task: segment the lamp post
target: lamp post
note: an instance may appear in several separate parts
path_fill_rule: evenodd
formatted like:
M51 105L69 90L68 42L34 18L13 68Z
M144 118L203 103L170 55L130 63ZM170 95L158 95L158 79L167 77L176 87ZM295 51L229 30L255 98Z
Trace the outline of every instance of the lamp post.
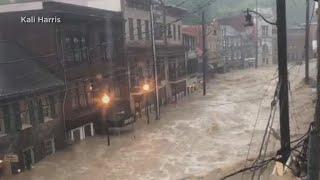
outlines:
M147 84L144 84L142 88L146 95L145 94L146 102L146 107L145 107L147 118L147 124L151 123L150 122L149 109L149 101L148 94L150 90L150 85L146 83Z
M105 126L102 127L105 128L106 128L106 132L107 136L108 146L110 146L110 142L109 127L109 123L106 121L108 121L106 117L106 107L107 109L109 105L111 100L109 96L105 93L101 98L101 100L103 107L103 112L102 110L103 116L103 121Z

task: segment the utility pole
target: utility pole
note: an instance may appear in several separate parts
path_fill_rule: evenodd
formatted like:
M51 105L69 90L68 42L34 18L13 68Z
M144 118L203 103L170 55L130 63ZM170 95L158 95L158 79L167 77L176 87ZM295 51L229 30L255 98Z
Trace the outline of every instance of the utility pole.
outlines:
M167 18L166 1L167 0L160 0L161 5L162 9L162 13L163 17L162 20L163 28L164 46L165 52L163 60L164 66L165 75L165 79L167 82L168 83L169 79L169 62L168 57L166 53L167 51L168 53L168 39L167 32L168 28L167 21L166 16ZM170 84L166 84L166 93L168 93L164 96L166 96L166 101L168 101L168 97L171 97L171 95L169 95L172 89L170 90L169 91L170 87L169 85ZM175 96L176 98L176 95Z
M165 4L166 4L165 0L161 0L163 13L163 22L164 30L163 28L164 32L164 41L165 47L166 49L168 44L167 33L167 28L166 13L167 15L166 11L166 7Z
M318 36L317 47L317 76L317 100L315 114L315 122L312 130L309 136L308 157L307 156L308 162L308 171L307 169L308 174L307 179L310 180L318 180L319 178L319 171L320 167L319 162L319 157L320 145L319 147L320 139L319 135L320 127L320 53L319 55L320 49L320 29L319 7L317 11L318 19L318 28L317 32Z
M259 41L258 43L259 39L259 28L258 24L259 20L258 21L258 17L256 14L256 38L255 51L256 55L255 53L255 67L257 70L258 66L258 62L259 54L258 56L259 50L258 52L259 45ZM258 13L258 0L256 0L256 10Z
M280 126L281 144L281 148L280 152L282 156L281 162L285 164L290 155L291 150L290 149L290 133L289 118L288 95L288 81L287 58L287 40L286 17L286 0L277 0L277 23L278 45L278 59L279 81L280 88L279 95L280 117Z
M309 37L310 29L310 1L308 0L306 0L306 20L305 37L305 81L308 85L309 81L309 39L310 35Z
M206 76L207 66L206 68L207 64L207 58L206 41L206 32L205 15L205 11L203 11L202 14L202 33L203 49L203 55L202 53L203 59L202 65L203 73L203 96L207 95L206 94Z
M320 8L319 6L317 10L318 20L317 37L318 38L317 45L317 77L317 97L318 99L316 113L315 125L317 130L320 130L320 98L320 13L319 8Z
M155 87L156 111L156 120L160 120L160 112L159 95L158 83L157 61L156 53L155 38L154 22L153 7L152 0L150 0L150 11L151 29L151 37L152 45L153 65L154 81Z

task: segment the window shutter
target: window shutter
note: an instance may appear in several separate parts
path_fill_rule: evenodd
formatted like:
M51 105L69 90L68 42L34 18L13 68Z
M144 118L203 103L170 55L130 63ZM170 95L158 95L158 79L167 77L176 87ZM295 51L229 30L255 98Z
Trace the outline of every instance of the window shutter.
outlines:
M44 122L43 109L42 102L40 98L38 101L38 117L39 123L43 123Z
M30 120L30 121L32 124L33 125L35 121L35 117L36 119L35 114L35 109L33 101L29 101L28 104L28 112Z
M20 108L19 103L14 103L12 106L13 110L13 114L12 114L15 121L15 124L16 130L20 130L22 129L22 125L20 113Z
M50 111L50 115L51 117L55 117L56 116L55 105L55 101L54 96L50 95L52 96L49 96L49 101Z
M10 133L11 129L10 122L11 118L10 117L10 113L9 106L7 105L5 106L3 106L2 111L3 111L4 123L5 129L5 133Z

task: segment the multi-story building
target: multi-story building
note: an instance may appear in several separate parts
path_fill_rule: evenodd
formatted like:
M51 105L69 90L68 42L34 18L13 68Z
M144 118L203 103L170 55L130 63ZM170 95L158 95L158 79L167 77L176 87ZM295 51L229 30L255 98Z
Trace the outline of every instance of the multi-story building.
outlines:
M211 65L214 72L215 72L220 68L222 67L222 63L220 60L220 48L219 44L221 35L220 34L220 26L218 22L214 18L211 23L207 26L207 40L206 45L208 60L209 69L210 69Z
M16 173L26 168L30 168L33 163L37 162L47 156L55 153L56 149L60 149L64 147L65 143L65 138L64 125L61 114L61 98L64 82L51 73L46 69L42 67L30 58L30 54L16 42L11 40L7 40L6 37L1 35L0 48L0 64L1 81L0 112L0 180L4 176L12 173ZM11 162L6 161L10 155L12 159ZM38 57L37 60L42 61L43 57Z
M292 62L303 61L305 60L305 24L300 25L288 27L287 32L287 54L288 62ZM309 49L309 58L311 59L316 57L317 47L317 35L316 37L317 28L316 24L311 24L310 27ZM274 29L273 34L274 38L273 59L273 63L277 63L278 56L277 49L277 38L276 40L277 34L276 29Z
M197 46L199 40L197 31L194 31L194 28L188 26L184 26L182 30L183 38L183 43L185 47L185 52L187 72L187 94L193 93L198 87L200 84L200 75L199 71L200 67L200 58L198 54L198 50L199 50Z
M221 64L220 59L219 48L220 34L219 36L220 31L218 22L214 19L212 22L207 25L206 26L206 33L207 31L206 38L206 47L208 62L207 66L208 70L215 71L216 71ZM191 26L184 26L183 30L187 36L187 37L191 36L190 38L194 36L195 40L195 45L197 52L197 53L200 57L199 58L200 64L202 64L203 46L202 26L200 25L193 25ZM200 65L201 67L199 71L202 72L202 65Z
M305 28L299 27L289 27L287 31L287 50L288 48L287 57L289 62L292 61L304 61L305 57Z
M257 36L258 44L258 65L270 64L272 60L273 55L272 54L272 47L273 45L272 40L273 42L272 31L273 25L270 24L266 22L259 16L255 16L255 25L259 26L254 28L257 29L258 33L258 38ZM271 21L274 21L275 17L274 19L272 8L258 8L258 11L262 16Z
M184 50L182 42L182 35L181 30L182 23L179 19L185 11L179 8L161 4L161 1L153 1L154 13L154 20L156 51L159 92L160 105L170 102L172 100L172 96L177 97L176 95L181 94L186 92L186 84ZM124 18L126 19L126 39L128 68L130 79L130 86L132 105L140 106L144 93L142 89L143 84L148 83L153 85L153 61L151 41L150 1L146 0L125 0L123 3ZM163 26L164 8L166 14L165 18L167 26ZM154 92L150 93L148 98L152 99Z
M245 18L243 14L239 14L241 15L236 15L218 19L220 26L220 32L221 40L219 41L220 45L220 55L224 65L224 71L230 68L239 68L244 67L251 63L246 61L255 57L254 54L255 53L254 49L255 45L254 46L255 37L253 33L254 29L249 27L249 28L245 27Z
M29 167L33 163L38 161L46 155L55 151L67 142L75 142L94 135L96 131L104 133L108 125L120 126L132 123L129 99L126 63L123 53L124 49L123 27L124 23L123 17L120 9L114 10L99 9L77 4L69 4L51 1L34 1L30 2L0 5L0 38L6 41L1 41L0 54L2 64L8 64L6 68L1 65L2 83L0 123L1 127L0 142L0 159L11 153L18 155L20 161L12 164L14 172ZM102 106L101 99L105 94L110 101L108 107ZM51 23L45 23L46 18L50 18ZM107 112L103 117L101 112ZM120 0L119 5L114 7L120 7Z

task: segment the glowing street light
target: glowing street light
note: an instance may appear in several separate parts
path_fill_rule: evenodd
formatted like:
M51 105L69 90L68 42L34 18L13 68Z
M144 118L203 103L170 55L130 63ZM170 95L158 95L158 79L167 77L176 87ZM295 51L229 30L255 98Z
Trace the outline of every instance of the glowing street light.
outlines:
M150 90L150 85L146 83L147 84L144 84L142 88L146 93L145 92L146 104L146 108L147 120L148 125L150 121L149 110L149 103L148 94Z
M145 91L149 91L150 89L150 85L148 84L144 84L143 87L144 92Z
M110 97L106 94L104 94L101 99L102 103L106 105L110 103Z
M111 99L110 98L107 94L108 93L104 93L102 97L101 96L101 101L104 106L102 109L104 109L100 112L102 112L102 116L104 123L106 129L105 129L107 136L108 147L109 145L110 147L110 142L109 127L108 118L106 116L106 109L111 107L107 107L110 103Z

